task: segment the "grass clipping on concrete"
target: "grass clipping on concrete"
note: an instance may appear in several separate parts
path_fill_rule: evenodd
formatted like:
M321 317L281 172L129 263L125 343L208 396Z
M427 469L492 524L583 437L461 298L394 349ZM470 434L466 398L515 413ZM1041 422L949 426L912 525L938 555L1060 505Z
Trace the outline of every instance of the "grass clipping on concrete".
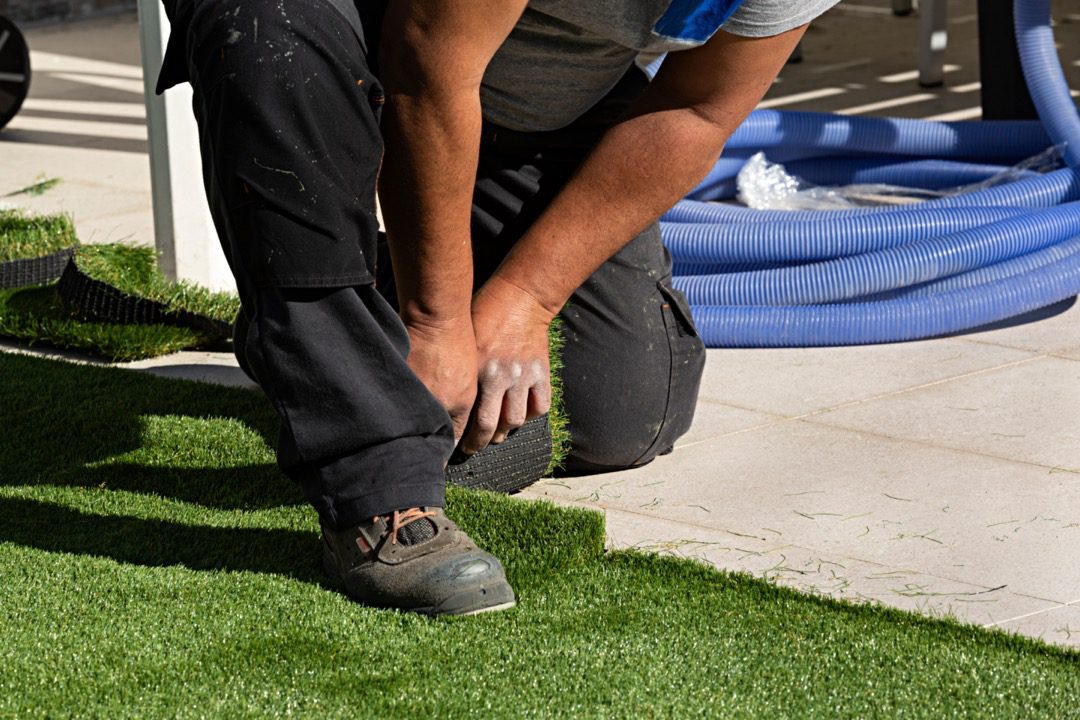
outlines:
M519 607L506 613L437 621L359 606L323 585L318 562L319 537L316 516L276 467L272 445L276 424L271 407L256 393L18 356L0 356L0 421L4 428L0 459L0 717L277 717L674 717L1076 717L1080 687L1080 656L1017 637L896 611L819 599L687 561L627 552L603 552L603 520L596 514L451 488L449 511L478 542L502 558L519 597Z

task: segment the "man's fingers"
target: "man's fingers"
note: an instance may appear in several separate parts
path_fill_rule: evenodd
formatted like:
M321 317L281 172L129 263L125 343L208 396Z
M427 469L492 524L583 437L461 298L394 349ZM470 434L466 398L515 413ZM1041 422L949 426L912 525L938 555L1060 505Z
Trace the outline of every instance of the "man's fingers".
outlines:
M496 444L503 442L511 431L521 426L528 420L548 412L551 392L547 364L539 361L531 363L502 363L490 361L481 370L478 379L479 388L470 423L459 446L465 454L475 454L491 443Z
M481 386L473 411L469 428L461 443L461 450L465 453L470 455L478 452L488 445L497 429L501 412L504 391L500 388L493 388Z
M470 417L469 410L467 409L461 412L451 414L451 418L453 427L455 447L460 442L465 432Z
M502 409L497 429L491 440L492 444L499 444L505 440L509 432L522 426L527 418L530 390L528 386L518 385L507 390L503 400Z
M527 407L526 420L531 420L549 412L551 405L551 387L549 379L546 379L529 389Z

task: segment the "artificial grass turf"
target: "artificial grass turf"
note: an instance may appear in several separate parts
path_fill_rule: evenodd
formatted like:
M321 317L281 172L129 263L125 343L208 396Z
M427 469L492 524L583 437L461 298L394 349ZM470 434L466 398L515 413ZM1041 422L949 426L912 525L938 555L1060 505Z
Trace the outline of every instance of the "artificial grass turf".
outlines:
M15 210L0 210L0 262L7 262L12 260L41 257L77 244L77 240L73 223L67 215L51 215L43 216L31 215Z
M64 306L54 285L0 290L0 336L12 338L32 344L40 342L56 347L87 352L114 361L122 362L162 355L197 346L205 342L206 338L196 331L188 328L160 325L127 325L88 321L73 318Z
M563 333L561 316L557 316L550 325L548 334L549 350L549 375L551 387L551 399L548 420L552 441L552 455L544 475L546 477L551 475L561 467L569 453L571 439L567 416L564 411L563 392L563 374L562 349L565 343L565 337Z
M317 520L273 464L274 413L258 393L16 356L0 356L0 640L0 716L218 717L295 715L317 717L685 717L1080 717L1080 656L1020 638L879 608L842 605L687 561L602 550L602 520L595 514L450 488L450 512L479 542L501 556L519 596L518 609L494 615L436 621L358 606L323 585L317 561Z
M219 339L202 330L158 324L127 325L93 321L73 316L58 296L55 285L0 290L0 335L30 343L41 342L60 348L87 352L115 361L131 361L206 345ZM171 309L192 312L225 322L232 322L239 307L239 300L229 293L215 293L190 284L168 282L157 267L153 249L111 245L81 247L75 255L80 268L92 278L106 282L129 294L162 302ZM78 244L71 218L63 215L30 215L16 211L0 211L0 261L39 257Z
M10 337L30 343L43 342L60 348L88 352L112 361L123 362L163 355L185 349L210 345L222 339L214 328L153 324L124 324L104 322L75 316L65 307L54 286L0 291L0 336ZM233 323L240 309L239 299L234 293L214 292L190 283L168 281L160 272L153 249L116 244L79 247L74 259L80 271L90 278L104 283L127 295L159 302L171 310L200 315L227 325ZM66 216L29 216L16 213L0 214L0 251L7 248L18 257L28 257L53 251L53 245L70 238L66 248L75 242L73 225ZM552 394L549 422L552 439L552 453L545 476L560 467L568 452L569 432L562 409L561 356L562 337L557 319L549 332Z

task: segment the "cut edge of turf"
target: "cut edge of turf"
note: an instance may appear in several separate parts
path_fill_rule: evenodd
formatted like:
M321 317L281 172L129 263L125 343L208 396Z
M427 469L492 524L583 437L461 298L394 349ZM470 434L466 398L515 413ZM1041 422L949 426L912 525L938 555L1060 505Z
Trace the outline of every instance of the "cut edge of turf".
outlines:
M563 371L562 350L565 344L561 317L556 316L549 327L549 349L551 400L548 418L552 442L552 456L543 476L548 477L561 468L570 450L570 435L568 419L565 414L563 398Z
M934 617L886 605L878 600L861 601L801 590L744 572L720 568L703 559L636 548L605 549L606 516L598 509L563 506L546 499L522 499L492 492L451 486L447 488L447 512L482 546L493 550L510 563L529 562L529 573L537 578L596 561L639 564L669 569L671 576L706 583L723 582L748 589L765 600L792 601L894 624L935 629L947 638L989 643L1011 649L1034 651L1080 663L1080 651L999 628L988 628L953 616ZM182 396L195 396L203 412L227 405L244 390L215 388L190 380L158 377L122 368L79 365L58 360L0 353L0 376L15 378L31 378L52 388L74 385L91 392L107 389L141 393L145 397ZM33 407L0 406L0 422L6 424L37 416ZM0 495L36 494L42 486L0 484ZM69 488L74 499L82 490L120 494L120 490L75 485ZM94 507L94 513L110 516L116 513L98 499L87 499ZM81 501L69 507L76 512L87 512ZM166 499L159 496L136 493L148 501ZM268 417L274 412L267 404L263 412ZM51 402L38 392L42 403ZM317 532L314 524L307 529Z
M930 615L885 604L880 599L866 598L860 599L835 597L816 591L808 591L782 584L773 579L756 576L747 571L726 569L715 565L704 559L680 555L669 552L651 552L634 547L605 550L604 557L609 560L624 559L629 562L670 563L679 573L695 573L703 581L725 580L735 585L748 586L762 595L763 599L809 603L829 610L899 625L918 626L944 632L954 638L993 643L1004 648L1033 651L1077 662L1080 672L1080 649L1060 645L999 627L989 627L951 615Z
M81 246L75 255L74 261L79 270L91 279L104 283L127 295L160 303L173 312L185 312L203 316L219 322L232 324L240 311L240 301L235 293L211 290L186 281L171 281L165 278L158 267L156 251L152 248L115 244Z

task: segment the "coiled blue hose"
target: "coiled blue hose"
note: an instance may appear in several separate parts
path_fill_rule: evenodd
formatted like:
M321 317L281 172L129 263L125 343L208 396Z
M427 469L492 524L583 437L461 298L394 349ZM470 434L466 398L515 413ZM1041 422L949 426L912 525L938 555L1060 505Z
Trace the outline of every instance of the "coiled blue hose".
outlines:
M1029 214L1030 210L1019 208L962 208L931 209L889 214L887 223L881 221L881 216L853 215L841 216L830 222L819 222L812 219L794 219L789 222L756 222L722 221L714 223L661 223L665 242L677 261L705 263L804 262L825 260L881 250L973 228L1013 217Z
M1069 204L1034 214L1022 216L940 237L934 237L879 251L795 267L683 278L680 287L692 305L808 305L853 299L956 275L1047 248L1080 235L1080 206Z
M1041 308L1080 293L1080 253L1026 273L971 287L938 293L925 297L905 298L858 304L774 307L697 306L694 316L700 335L709 346L711 338L735 338L739 347L801 347L896 342L957 332Z
M1028 208L1051 207L1062 203L1080 200L1080 178L1070 167L973 193L953 196L927 201L916 206L894 207L869 207L846 210L800 211L772 210L753 210L745 207L701 202L692 200L682 200L662 217L662 221L677 222L715 223L724 220L746 223L757 222L774 222L787 223L795 220L830 221L853 216L881 215L883 223L893 222L889 217L907 212L956 207L1013 207Z
M1027 82L1043 123L942 123L775 111L755 111L734 136L710 176L662 219L661 230L676 263L675 286L687 294L701 336L709 347L779 347L877 343L908 340L961 331L1033 310L1080 293L1080 134L1080 119L1058 62L1050 24L1049 0L1015 0L1016 33ZM751 153L761 150L817 183L877 182L931 188L983 181L1003 166L1042 152L1051 145L1063 145L1068 168L1043 175L1025 174L1007 184L909 206L817 211L762 211L703 202L731 195L734 176Z
M1050 0L1025 0L1014 4L1015 27L1022 65L1029 92L1049 135L1059 144L1064 144L1067 163L1072 167L1080 167L1080 119L1059 61L1050 22Z
M826 113L767 110L754 111L725 145L729 149L812 148L816 151L848 155L853 153L882 154L919 157L1018 160L1038 154L1051 145L1046 129L1037 121L936 122L906 119L843 116Z

